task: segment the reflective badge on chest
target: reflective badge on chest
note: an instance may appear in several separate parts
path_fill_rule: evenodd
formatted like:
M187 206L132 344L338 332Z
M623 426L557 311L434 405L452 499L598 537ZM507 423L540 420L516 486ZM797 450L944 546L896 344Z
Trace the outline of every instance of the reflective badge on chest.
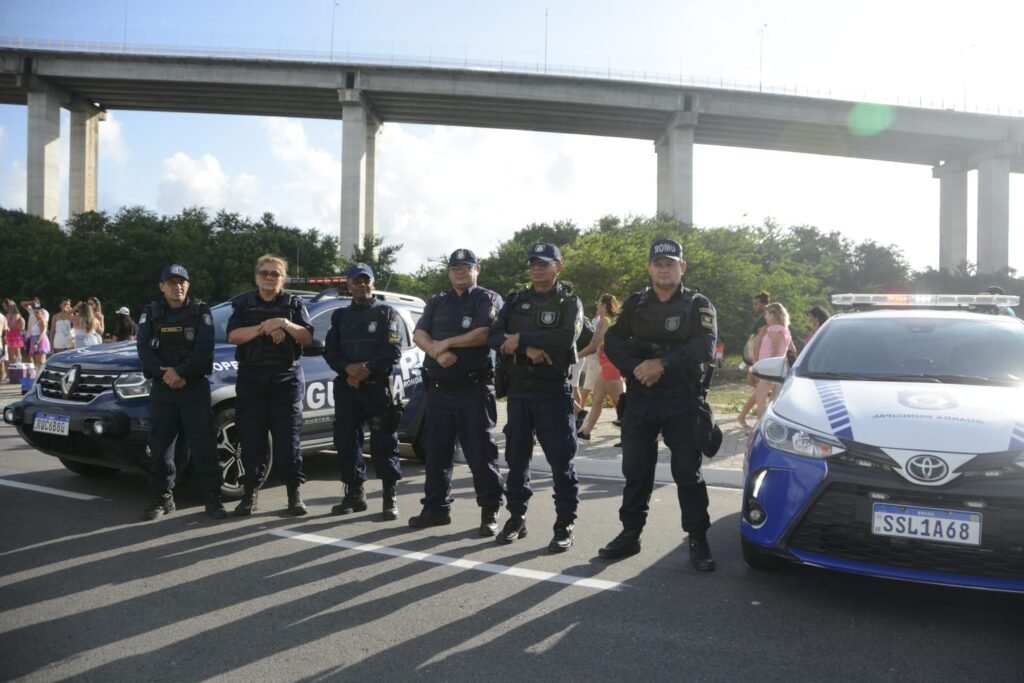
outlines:
M553 311L542 311L540 318L541 322L546 325L550 325L554 323L556 319L556 313Z
M190 342L195 340L195 328L185 328L184 333L185 339Z
M461 325L463 329L469 329L472 323L472 318L469 316L464 316L462 319Z
M519 306L520 310L525 311L530 309L531 307L531 303L529 302L524 302Z
M675 331L679 329L681 320L681 316L675 316L666 318L665 323L665 329L669 331Z
M367 329L369 333L373 333L376 332L377 328L377 322L375 321L370 321L368 324Z

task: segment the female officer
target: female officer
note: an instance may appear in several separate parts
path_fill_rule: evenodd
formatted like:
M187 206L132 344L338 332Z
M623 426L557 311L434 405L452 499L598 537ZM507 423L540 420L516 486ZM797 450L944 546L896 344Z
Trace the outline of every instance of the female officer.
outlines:
M235 358L239 363L237 384L236 417L244 471L244 496L235 510L236 515L249 515L257 509L258 488L265 482L267 467L267 439L268 427L272 438L274 468L287 485L288 512L294 515L306 515L306 509L298 490L304 479L300 446L304 377L298 361L302 346L311 343L313 328L301 298L282 292L288 268L282 257L266 254L257 259L255 278L257 290L236 297L232 302L233 311L227 325L228 342L238 345Z

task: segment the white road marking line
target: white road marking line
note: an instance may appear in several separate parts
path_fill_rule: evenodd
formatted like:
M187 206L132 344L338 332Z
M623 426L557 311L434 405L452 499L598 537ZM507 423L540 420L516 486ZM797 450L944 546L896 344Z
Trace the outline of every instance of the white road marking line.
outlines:
M377 545L343 540L315 534L309 534L285 530L270 531L271 535L322 545L327 545L411 560L424 562L529 579L537 581L545 581L598 590L621 590L626 585L618 582L570 576L544 571L505 566L496 564L456 558Z
M86 494L75 493L53 488L24 483L5 479L0 479L0 485L54 495L80 500L105 500L104 498Z

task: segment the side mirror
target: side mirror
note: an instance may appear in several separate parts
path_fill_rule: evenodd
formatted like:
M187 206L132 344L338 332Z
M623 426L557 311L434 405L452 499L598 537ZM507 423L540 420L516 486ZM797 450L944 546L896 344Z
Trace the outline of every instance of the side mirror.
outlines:
M324 342L314 338L310 343L302 347L302 357L315 357L324 355L325 346Z
M789 373L789 365L785 356L767 358L757 361L752 367L751 371L753 375L759 379L781 383Z

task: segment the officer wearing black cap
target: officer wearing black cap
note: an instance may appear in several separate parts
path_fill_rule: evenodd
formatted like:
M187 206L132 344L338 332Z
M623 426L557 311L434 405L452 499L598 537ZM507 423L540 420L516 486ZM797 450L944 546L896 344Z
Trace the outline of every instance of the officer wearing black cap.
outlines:
M302 347L311 343L313 327L302 299L283 291L288 263L281 257L266 253L257 259L255 278L257 289L232 299L232 314L227 323L228 343L237 344L236 359L239 363L236 387L236 421L244 470L242 499L235 509L235 515L247 516L257 509L259 489L266 480L268 429L272 442L274 472L286 483L288 513L298 516L308 512L300 494L300 487L306 479L302 467L301 438L304 377L299 361Z
M175 456L175 441L181 433L205 494L205 510L211 517L222 520L226 515L220 496L221 471L218 465L208 375L212 370L214 345L214 329L209 306L188 296L190 282L187 270L176 263L162 269L159 286L164 299L147 304L140 316L137 347L144 374L152 383L149 406L150 418L149 448L153 458L150 475L154 496L144 513L146 519L155 519L175 510L173 491L176 479Z
M488 337L488 345L500 353L503 370L508 376L508 420L506 429L507 505L510 517L495 539L500 544L511 543L527 535L526 516L528 501L532 494L529 469L535 434L551 467L553 481L556 516L554 535L548 547L550 552L564 552L572 546L579 499L574 460L578 447L573 412L573 396L569 381L570 366L576 359L575 343L582 326L582 303L557 280L563 266L561 252L555 244L537 243L527 252L526 259L531 286L512 293L501 309Z
M451 482L455 441L457 435L472 474L478 504L481 509L480 535L493 537L497 532L498 512L502 502L503 485L498 466L498 450L495 438L496 405L490 349L486 345L491 326L503 301L497 293L477 285L480 268L474 251L458 248L448 259L448 272L451 290L434 296L428 301L414 333L413 341L426 355L424 362L424 379L427 389L424 421L426 478L422 513L409 519L410 527L425 527L450 524Z
M367 507L364 485L367 477L363 455L364 427L369 424L371 454L376 473L383 485L382 515L385 520L398 520L396 482L402 478L398 449L397 427L401 411L390 385L394 369L401 356L399 318L394 309L373 296L374 275L372 269L364 263L353 263L347 271L348 286L352 295L352 305L334 311L325 344L324 359L338 374L334 381L335 413L334 443L337 451L344 491L342 501L332 507L332 514L341 515L365 511Z
M697 405L702 368L713 361L717 335L716 311L706 296L681 284L686 265L679 242L669 239L657 239L651 247L647 269L653 285L632 295L626 302L616 324L609 329L605 338L605 352L628 382L622 421L623 474L626 481L619 515L624 530L598 552L601 557L613 560L640 552L640 536L646 521L655 478L659 432L671 452L671 467L682 512L682 527L687 532L690 561L698 571L713 571L715 564L705 535L710 525L707 488L701 473L702 457L697 444Z

